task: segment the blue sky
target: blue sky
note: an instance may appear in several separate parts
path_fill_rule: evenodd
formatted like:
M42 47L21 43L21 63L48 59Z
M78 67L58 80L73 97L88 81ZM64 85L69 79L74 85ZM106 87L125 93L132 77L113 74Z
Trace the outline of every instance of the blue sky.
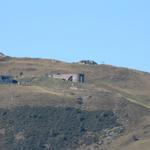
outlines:
M109 64L126 67L133 68L150 72L150 63L149 59L150 55L150 0L41 0L0 0L0 51L12 56L21 56L54 58L71 62L80 60L81 59L91 59L96 61L99 63L106 62L104 63Z

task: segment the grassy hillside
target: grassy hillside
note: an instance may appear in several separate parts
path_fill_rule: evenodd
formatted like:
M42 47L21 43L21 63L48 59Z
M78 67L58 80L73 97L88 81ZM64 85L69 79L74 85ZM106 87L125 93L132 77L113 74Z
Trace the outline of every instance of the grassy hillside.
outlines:
M143 149L147 150L150 144L150 135L149 130L150 124L149 120L150 112L150 74L135 70L124 68L120 68L109 65L87 65L72 63L67 63L55 60L24 58L15 58L7 57L0 60L0 74L7 75L11 75L21 83L21 85L0 85L0 113L1 117L0 124L0 148L6 150L11 148L14 150L24 150L28 149L47 150L52 149L61 150L65 149L80 150L84 149L105 150L134 150ZM70 82L57 79L47 78L46 73L84 73L86 78L84 84ZM52 130L55 130L60 133L51 138ZM37 117L40 115L42 120ZM57 131L62 128L64 129L61 131ZM22 126L22 121L25 124ZM53 119L51 120L50 115Z

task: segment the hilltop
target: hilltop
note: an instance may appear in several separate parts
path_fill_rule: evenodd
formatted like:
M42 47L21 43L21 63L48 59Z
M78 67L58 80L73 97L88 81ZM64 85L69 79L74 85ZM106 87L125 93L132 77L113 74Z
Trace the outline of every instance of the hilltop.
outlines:
M150 92L150 74L148 73L132 69L117 67L109 65L99 65L93 61L83 61L91 63L66 63L61 61L46 59L20 58L8 57L0 62L0 75L10 75L21 84L18 85L14 84L0 84L0 113L1 117L0 122L0 149L25 150L33 149L42 150L87 150L91 149L98 150L148 150L150 145ZM55 73L76 74L81 73L85 75L85 83L76 83L59 79L50 78L45 75L50 73Z

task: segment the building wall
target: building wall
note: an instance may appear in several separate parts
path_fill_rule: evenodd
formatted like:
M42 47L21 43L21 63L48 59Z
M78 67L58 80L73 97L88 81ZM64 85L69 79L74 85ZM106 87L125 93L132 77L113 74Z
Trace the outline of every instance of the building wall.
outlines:
M13 79L11 76L1 75L0 76L0 84L17 84L18 82L18 81Z
M82 74L52 74L48 75L48 76L53 78L67 80L65 81L79 82L83 83L84 81L84 75Z
M84 83L85 81L85 75L83 74L79 74L79 81L80 83Z

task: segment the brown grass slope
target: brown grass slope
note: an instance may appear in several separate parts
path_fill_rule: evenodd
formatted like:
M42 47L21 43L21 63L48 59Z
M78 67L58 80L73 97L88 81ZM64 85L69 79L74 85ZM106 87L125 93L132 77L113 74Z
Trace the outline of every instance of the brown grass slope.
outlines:
M17 79L33 81L31 85L26 86L22 85L18 86L14 85L0 85L0 108L9 108L19 106L23 106L27 105L32 106L60 106L64 107L69 106L78 108L89 111L98 110L111 110L116 113L117 113L120 120L124 125L127 131L121 137L109 144L104 147L110 150L138 150L142 149L144 150L148 150L150 146L150 91L150 74L143 72L135 70L124 68L120 68L108 65L98 65L94 66L90 65L72 64L54 60L43 59L21 58L14 58L9 57L1 59L0 64L0 74L10 74L17 78ZM80 84L74 84L67 82L49 79L43 79L45 75L50 72L69 73L84 73L86 77L86 83L82 85ZM87 149L90 147L83 146L79 149ZM24 72L22 77L19 76L20 72ZM96 149L101 149L98 145ZM91 145L91 149L95 146Z

